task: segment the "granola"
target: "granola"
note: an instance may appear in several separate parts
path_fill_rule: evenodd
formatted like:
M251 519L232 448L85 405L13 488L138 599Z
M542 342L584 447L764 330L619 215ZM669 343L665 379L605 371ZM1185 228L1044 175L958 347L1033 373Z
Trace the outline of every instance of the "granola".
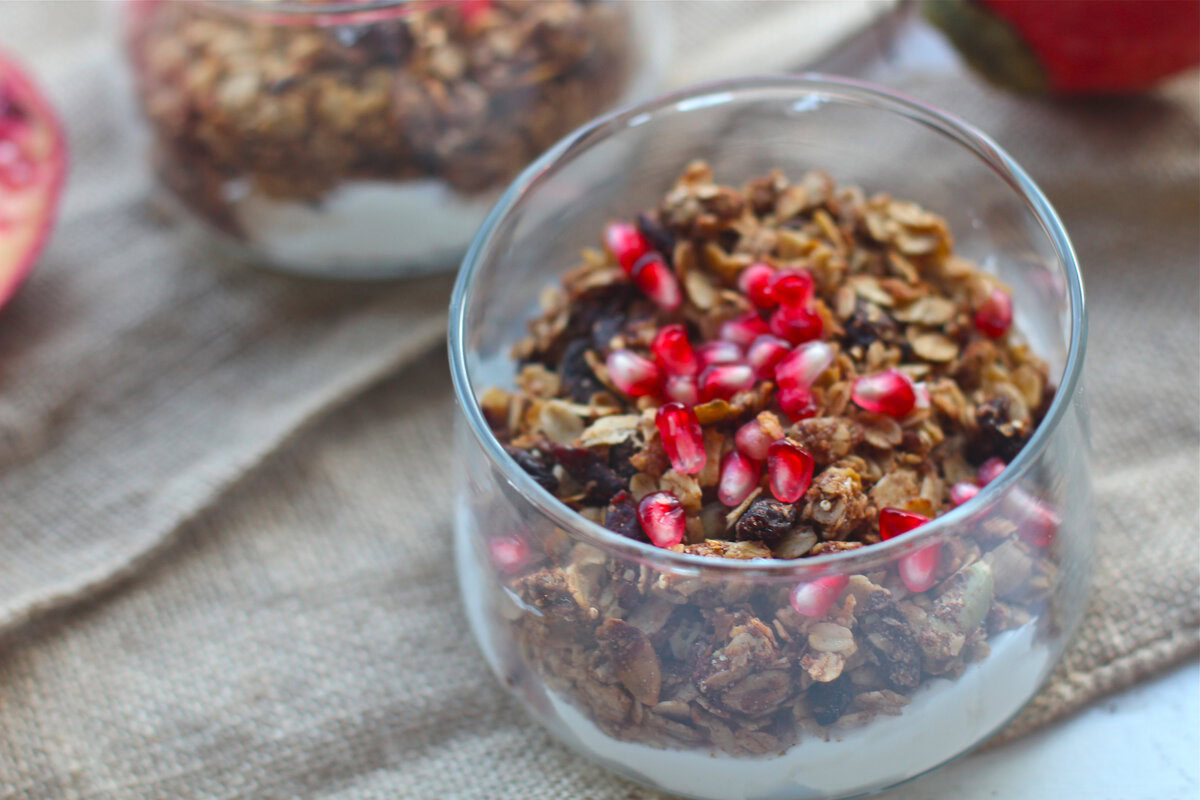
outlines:
M803 559L871 546L906 533L973 497L1026 443L1054 397L1048 367L1013 330L1009 289L956 254L946 221L912 203L836 183L815 171L793 182L777 170L737 188L717 184L707 164L693 163L655 208L605 229L603 249L586 249L579 264L542 295L542 312L513 351L521 366L514 390L488 389L480 403L495 434L521 468L562 502L617 534L681 553L713 559ZM531 553L500 578L515 607L504 618L521 659L614 738L670 747L698 747L743 756L783 752L808 731L824 736L900 711L932 677L954 678L988 654L992 636L1038 619L1052 626L1058 517L1049 502L1016 489L978 531L912 551L862 574L825 576L799 583L654 567L610 555L561 532L528 539Z

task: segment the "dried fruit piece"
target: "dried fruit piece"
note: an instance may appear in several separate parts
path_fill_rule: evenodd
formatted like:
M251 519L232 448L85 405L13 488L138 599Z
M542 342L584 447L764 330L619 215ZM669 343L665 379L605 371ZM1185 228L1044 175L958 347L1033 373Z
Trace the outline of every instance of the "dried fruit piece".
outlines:
M977 484L970 482L963 481L954 484L950 490L950 498L955 506L962 505L974 497L979 493L980 488Z
M999 288L994 288L985 301L976 312L974 320L977 328L989 338L1001 338L1011 326L1013 319L1012 299L1006 292Z
M695 378L688 375L672 375L667 378L664 388L664 395L671 400L691 406L699 403L699 392Z
M700 344L695 350L700 369L716 364L730 363L740 361L743 356L742 349L734 342L722 340L716 340Z
M1000 475L1006 467L1005 461L998 457L992 457L983 462L978 469L976 480L979 486L986 486Z
M634 284L663 310L672 311L678 309L682 302L682 290L677 278L661 256L652 252L642 257L634 268L632 275Z
M694 412L691 408L679 402L668 402L660 407L656 413L655 422L661 438L663 446L675 470L684 474L697 474L703 470L706 462L706 453L704 445L703 432Z
M735 534L739 540L754 541L761 541L771 547L776 546L790 531L796 517L795 506L769 498L761 497L752 502L735 524Z
M780 439L768 447L767 466L770 490L775 497L782 502L791 503L799 499L808 489L813 480L814 460L810 453L787 439Z
M910 531L930 521L929 517L916 513L893 507L885 507L879 513L879 526L881 538L885 541Z
M606 360L606 366L612 381L620 391L631 397L657 394L662 381L661 371L652 361L627 349L611 351Z
M823 323L820 316L810 308L798 308L781 306L773 312L770 319L769 328L771 333L784 339L795 345L820 338L823 330Z
M646 495L638 505L638 518L643 530L652 543L659 547L668 548L680 543L684 535L686 522L684 510L678 498L672 492L660 491Z
M768 333L768 324L754 311L748 311L721 324L718 335L720 339L733 342L742 347L747 347L760 336Z
M778 272L771 285L771 294L774 300L782 306L792 309L804 309L808 307L812 300L814 292L814 282L811 274L804 270L787 269Z
M817 618L825 615L832 606L848 583L850 577L843 575L833 575L798 584L794 587L790 595L790 604L797 613L807 617Z
M761 262L756 262L745 268L738 277L738 287L750 300L757 308L767 309L775 307L778 303L772 292L772 284L775 278L776 270L769 265Z
M808 388L827 369L831 366L835 358L834 348L828 343L821 341L814 341L799 345L776 365L774 374L777 383L781 386L798 386Z
M705 368L699 379L700 399L705 402L714 399L729 399L739 392L752 388L755 381L754 370L749 364L738 362L713 365Z
M670 324L662 327L656 335L650 347L658 363L667 374L685 376L695 375L699 369L699 362L688 338L686 330L682 324Z
M916 405L916 396L913 383L907 375L895 368L860 377L855 381L851 397L855 404L868 411L885 414L897 418L901 418L909 414Z
M784 385L778 390L777 399L780 407L787 416L794 421L815 417L821 411L811 391L803 385Z
M604 233L604 242L608 251L627 274L632 274L635 266L642 257L651 251L650 244L637 228L632 224L621 222L612 222L606 226Z
M737 450L732 450L724 456L721 463L718 487L718 499L726 506L735 507L742 503L759 482L760 470L758 465Z

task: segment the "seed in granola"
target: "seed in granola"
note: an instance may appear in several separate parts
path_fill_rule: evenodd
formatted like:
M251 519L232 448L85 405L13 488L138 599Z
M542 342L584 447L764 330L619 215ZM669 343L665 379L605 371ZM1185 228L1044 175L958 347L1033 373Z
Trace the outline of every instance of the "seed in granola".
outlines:
M983 462L978 469L976 480L979 486L985 486L997 478L1003 472L1006 467L1005 461L998 457L992 457Z
M679 402L669 402L662 405L658 410L655 417L655 423L664 447L673 467L677 472L693 475L701 472L706 462L706 455L703 432L692 408Z
M766 309L774 307L779 304L772 291L772 285L775 279L776 270L768 264L761 262L755 262L744 269L738 276L738 287L757 308Z
M787 439L780 439L768 447L767 467L770 490L777 500L787 503L792 503L799 499L809 488L813 480L814 461L813 456L806 450Z
M699 401L699 392L696 380L692 375L669 375L666 380L664 388L664 395L671 400L690 406L696 405Z
M1013 318L1012 300L1008 293L997 287L992 290L985 301L976 312L974 321L977 328L989 338L1001 338L1011 326Z
M820 316L810 308L781 306L772 313L769 324L770 332L779 337L785 339L794 345L820 338L823 330L823 323Z
M739 392L753 388L755 381L754 370L750 365L743 362L733 362L712 365L705 368L699 379L700 398L703 403L715 399L729 399Z
M654 706L659 702L662 682L660 662L649 638L638 628L620 619L611 618L604 621L596 631L596 640L606 651L612 661L613 673L625 688L643 705Z
M796 421L814 417L819 413L820 409L813 394L807 387L800 385L785 385L780 387L777 395L777 399L781 409L791 420Z
M950 491L950 499L955 506L962 505L974 497L979 493L980 489L979 485L973 482L961 481L951 486Z
M756 377L761 380L773 377L777 364L789 354L789 342L767 333L756 337L746 350L746 360L755 370Z
M610 378L618 389L630 397L637 397L657 394L661 383L662 375L658 367L650 360L627 349L620 349L610 352L606 360L606 365Z
M699 345L695 350L701 370L710 365L731 363L739 361L743 358L742 349L734 342L723 340L713 340Z
M657 362L668 375L683 376L693 376L699 371L699 363L688 337L686 330L682 324L672 324L661 327L652 342L651 349Z
M498 536L488 539L487 543L488 551L492 561L499 569L507 573L516 573L532 560L530 549L522 538L515 536Z
M760 336L768 333L768 324L754 311L748 311L721 324L718 335L720 339L734 342L743 348L748 347Z
M611 255L627 274L632 274L637 263L642 257L652 251L649 242L635 226L625 222L612 222L607 225L604 232L605 245Z
M551 468L536 457L533 451L514 447L506 447L505 450L523 470L527 473L541 486L552 494L556 492L559 486L559 481L554 475Z
M686 523L685 512L678 498L672 492L660 491L644 496L638 507L638 517L644 531L652 543L659 547L669 548L682 542Z
M806 270L792 269L787 269L778 271L771 285L771 296L778 304L791 309L806 309L811 303L814 292L814 282L812 276Z
M632 276L633 282L654 302L665 311L674 311L682 304L682 289L674 273L659 254L652 252L642 257L634 268Z
M881 538L885 541L910 531L930 521L929 517L916 513L893 507L885 507L879 513L879 526Z
M797 584L790 594L790 604L797 613L809 618L819 618L827 613L848 583L850 577L843 575L832 575Z
M848 675L844 674L836 680L826 683L817 682L810 686L805 695L808 708L814 719L818 724L825 726L833 725L848 709L853 698L853 689Z
M870 412L886 414L896 418L901 418L909 414L915 406L916 398L912 380L900 370L890 369L881 372L860 377L853 383L852 400L860 407Z
M769 498L761 497L752 502L738 520L734 527L736 538L745 541L762 541L772 548L792 529L796 514L796 508L792 505Z
M725 506L734 507L740 505L758 484L760 476L759 466L737 450L732 450L722 458L718 488L718 498Z
M799 345L777 364L774 373L776 382L781 386L798 386L808 388L827 369L831 366L835 358L835 352L832 346L822 341L814 341Z
M762 462L767 458L769 447L777 438L763 429L758 420L754 418L740 427L735 435L735 444L738 450L751 459Z
M609 504L605 510L604 523L605 528L625 537L639 541L647 541L646 537L640 525L637 512L637 508L630 493L626 491L620 491L610 499Z

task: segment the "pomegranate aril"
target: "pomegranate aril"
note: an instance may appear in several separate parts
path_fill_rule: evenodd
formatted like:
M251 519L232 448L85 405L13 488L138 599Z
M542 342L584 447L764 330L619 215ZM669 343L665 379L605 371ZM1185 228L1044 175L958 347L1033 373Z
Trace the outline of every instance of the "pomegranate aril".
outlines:
M756 307L766 309L775 307L778 303L773 294L771 288L776 276L776 270L769 265L761 262L756 262L745 268L738 277L738 287Z
M680 543L684 535L686 522L684 510L677 497L671 492L661 491L645 495L638 505L638 518L643 530L652 543L659 547L668 548Z
M993 457L984 461L977 470L976 480L979 486L985 486L997 478L1003 472L1006 467L1005 461L998 457Z
M754 370L749 364L738 362L723 364L718 364L707 367L701 374L699 381L700 399L705 402L715 399L729 399L739 392L752 388L755 382Z
M522 538L515 536L499 536L487 540L487 546L491 560L502 571L512 573L517 571L531 561L531 551Z
M652 361L629 350L621 349L612 351L606 359L606 366L611 380L621 392L631 397L657 394L662 378L660 369Z
M34 184L37 178L36 167L15 142L0 139L0 184L11 190L23 189Z
M1008 502L1013 509L1012 520L1018 529L1018 535L1029 544L1039 547L1047 547L1052 543L1062 523L1061 516L1053 507L1018 487L1013 489L1008 496Z
M699 368L699 362L688 338L686 330L682 324L671 324L660 329L654 338L651 349L661 367L670 375L695 375Z
M780 387L777 394L777 400L782 411L793 421L811 418L817 416L820 409L813 394L808 388L798 385L786 385Z
M662 309L668 311L676 311L682 302L682 290L676 277L664 260L656 253L651 253L642 257L634 268L632 274L633 282L654 302Z
M814 618L823 616L829 611L848 583L849 577L844 575L836 575L819 578L812 581L798 584L792 591L790 597L791 606L797 613L807 617Z
M814 467L814 459L810 453L796 444L786 439L781 439L768 446L767 467L770 490L777 500L787 503L795 502L806 492L812 483Z
M718 335L720 339L734 342L743 347L747 347L759 336L768 333L768 325L755 311L749 311L733 319L728 320L721 324Z
M803 270L781 270L776 275L771 286L771 294L773 298L779 305L793 309L805 309L811 302L814 292L814 282L811 274Z
M664 389L664 395L669 399L690 406L694 405L699 402L699 393L695 378L689 375L672 375L667 378Z
M999 288L995 288L976 312L975 317L975 325L982 333L991 338L998 338L1004 335L1011 326L1013 319L1012 299L1006 292Z
M808 308L797 308L785 306L781 306L772 313L769 323L769 329L771 333L795 345L820 338L823 330L823 324L820 316L814 311Z
M885 541L910 531L928 522L930 518L920 514L893 507L885 507L879 513L879 525L881 538Z
M766 379L774 376L776 365L789 354L789 342L769 334L764 334L755 338L746 350L746 361L754 368L757 379Z
M979 493L980 487L975 483L963 481L954 484L950 490L950 499L955 506L961 505L973 498Z
M698 360L700 369L716 364L731 363L741 361L743 354L742 350L736 343L722 340L714 340L700 345L694 350Z
M641 258L651 250L650 244L633 224L618 222L614 222L606 226L604 234L605 245L609 252L627 274L632 274L635 266Z
M663 446L674 469L682 474L696 474L703 470L706 462L706 451L704 445L703 432L694 412L691 408L679 402L668 402L659 408L656 414L655 421Z
M757 420L751 420L740 427L735 436L735 445L742 454L755 461L762 461L767 458L769 447L776 440L763 430Z
M718 499L726 506L735 507L742 503L759 482L760 466L735 449L724 456L721 463L718 487Z
M859 407L871 412L884 414L897 418L901 418L909 414L916 405L916 395L913 383L908 376L896 369L890 369L882 372L860 377L855 381L852 392L852 399Z
M898 562L898 572L906 588L913 593L920 593L928 590L936 583L941 554L941 544L935 544L901 557Z
M835 360L835 350L828 342L814 341L800 345L794 349L776 365L774 373L776 381L780 386L798 386L808 388Z

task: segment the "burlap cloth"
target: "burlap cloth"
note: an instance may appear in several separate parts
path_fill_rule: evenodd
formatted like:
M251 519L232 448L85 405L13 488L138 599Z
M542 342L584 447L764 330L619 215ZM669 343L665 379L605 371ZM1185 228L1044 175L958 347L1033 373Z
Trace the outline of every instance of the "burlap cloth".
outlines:
M0 42L30 52L66 117L76 158L61 224L33 279L0 321L0 798L353 797L612 799L650 796L563 750L529 720L486 671L460 611L450 558L453 405L442 350L448 278L363 288L290 280L214 259L195 240L145 211L146 177L109 80L110 53L93 35L31 46L33 9L6 4ZM1196 652L1200 642L1198 479L1200 115L1196 74L1140 99L1057 103L1009 98L943 69L935 77L912 71L900 84L908 92L954 111L989 131L1028 168L1063 215L1085 267L1092 330L1087 379L1093 416L1099 530L1098 575L1089 613L1057 675L1000 738L1013 738ZM76 6L57 30L90 28L84 6ZM681 26L685 39L703 33L703 14Z

